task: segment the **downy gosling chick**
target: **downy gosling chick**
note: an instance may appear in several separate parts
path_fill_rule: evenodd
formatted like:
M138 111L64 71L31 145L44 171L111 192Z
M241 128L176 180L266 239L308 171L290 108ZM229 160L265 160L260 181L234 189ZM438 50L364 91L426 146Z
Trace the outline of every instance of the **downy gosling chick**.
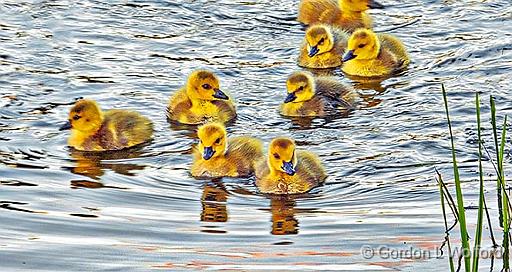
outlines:
M339 81L334 77L324 77L314 78L310 72L296 72L290 75L287 81L287 90L288 94L284 102L281 106L281 114L287 116L326 116L338 114L343 110L353 109L358 95L355 90Z
M170 99L168 107L168 119L184 124L199 124L205 121L216 121L224 123L228 122L236 117L236 112L235 107L230 97L220 90L220 83L218 77L212 72L204 70L196 70L188 78L186 85L176 92Z
M147 118L134 111L122 110L110 110L103 112L95 101L83 99L76 102L69 112L69 121L59 129L62 130L71 129L71 135L68 140L68 145L80 151L97 151L118 150L135 146L151 140L153 132L153 123Z
M342 56L345 50L349 35L348 33L338 28L326 25L315 25L306 30L304 41L301 48L298 60L298 65L302 67L318 69L338 67L342 65Z
M352 32L358 28L372 28L372 19L366 12L369 8L376 9L381 9L385 7L374 0L339 0L337 4L335 0L302 0L299 5L299 10L298 21L306 25L311 25L321 23L338 26L347 31Z
M408 65L410 60L405 47L399 39L389 34L376 34L372 31L368 29L358 29L352 35L349 40L346 52L343 57L343 62L342 71L349 75L367 77L375 77L392 75L405 69Z
M199 145L194 149L193 156L194 161L191 170L191 174L195 177L213 178L222 177L247 177L254 173L255 162L263 158L262 144L260 140L248 137L234 137L228 140L225 127L219 123L209 123L198 128L197 135L200 141Z
M268 158L259 162L256 167L256 185L262 193L277 194L294 194L307 192L324 181L327 176L323 167L318 157L313 153L306 151L297 151L294 141L288 138L276 138L270 143L268 153Z

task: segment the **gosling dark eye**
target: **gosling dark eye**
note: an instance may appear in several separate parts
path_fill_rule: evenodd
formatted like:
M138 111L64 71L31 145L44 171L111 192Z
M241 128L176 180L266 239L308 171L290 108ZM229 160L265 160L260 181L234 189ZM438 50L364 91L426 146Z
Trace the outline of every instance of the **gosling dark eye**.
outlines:
M365 44L359 44L358 47L361 48L365 47L367 45Z
M218 138L215 142L215 144L220 144L221 140L221 138Z
M280 159L280 158L279 154L275 153L273 155L275 159Z
M323 37L318 43L318 45L323 45L325 40Z
M298 89L298 91L302 91L304 88L304 86L300 86Z
M208 84L203 84L202 87L207 90L211 89L211 86Z
M82 117L81 116L75 115L74 117L73 115L73 120L77 121L78 120Z

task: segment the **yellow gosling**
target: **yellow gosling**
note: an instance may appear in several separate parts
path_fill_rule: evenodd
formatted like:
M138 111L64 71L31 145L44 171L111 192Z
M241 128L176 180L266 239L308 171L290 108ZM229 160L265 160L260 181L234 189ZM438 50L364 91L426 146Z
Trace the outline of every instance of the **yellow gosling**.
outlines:
M262 193L277 194L295 194L307 192L324 181L327 176L323 167L317 156L313 153L306 151L297 151L294 140L286 138L276 138L270 143L268 156L267 160L263 160L258 163L256 169L256 183L259 189Z
M358 29L352 35L349 40L346 52L343 57L343 62L342 71L349 75L367 77L379 77L392 75L405 69L408 65L410 60L405 47L399 39L389 34L376 34L372 31L368 29Z
M354 108L358 95L353 88L344 84L333 77L324 77L314 78L310 72L296 72L290 75L287 81L287 96L284 102L281 106L281 114L287 116L325 116L338 114L342 111Z
M151 140L153 132L153 126L151 121L147 118L134 111L122 110L111 110L103 112L95 101L86 99L77 101L70 111L68 123L61 127L61 130L71 129L71 135L68 140L69 145L77 150L86 151L95 151L118 150L138 145Z
M369 8L376 9L381 9L385 7L374 0L340 0L337 2L334 0L302 0L299 5L299 10L298 21L306 25L311 25L320 23L338 26L347 31L352 32L358 28L372 28L372 19L366 12Z
M254 173L255 162L263 158L262 145L261 141L248 137L235 137L228 140L226 131L223 125L219 123L211 123L199 127L197 134L200 142L194 150L193 155L194 162L191 168L191 174L195 177L213 178L220 177L247 177Z
M302 44L298 60L298 65L302 67L318 69L338 67L342 65L342 56L345 50L349 35L344 31L338 28L326 25L316 25L309 28L306 32L303 44Z
M236 117L236 112L234 104L227 94L220 90L220 83L218 77L212 72L204 70L196 70L188 78L186 85L176 92L170 99L168 107L168 119L184 124L199 124L205 121L216 121L224 123L228 122Z

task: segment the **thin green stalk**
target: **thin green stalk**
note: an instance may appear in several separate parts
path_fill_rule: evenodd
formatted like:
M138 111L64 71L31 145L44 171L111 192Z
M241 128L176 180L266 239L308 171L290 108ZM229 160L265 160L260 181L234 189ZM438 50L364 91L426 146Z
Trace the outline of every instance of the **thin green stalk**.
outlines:
M499 162L500 160L499 154L498 150L499 150L497 133L496 116L496 111L494 98L490 95L491 115L491 122L493 130L494 141L495 149L496 147L497 162L497 166L498 168L497 173L500 177L501 176L501 167ZM499 213L499 217L500 227L503 227L503 223L502 196L501 179L499 178L497 181L497 197Z
M505 116L501 138L501 144L499 154L500 161L498 163L500 171L501 181L502 187L504 191L502 203L503 207L503 225L504 231L503 229L504 235L503 243L504 251L504 269L508 269L509 267L509 231L510 233L509 204L508 206L509 200L508 195L506 192L506 182L504 174L503 162L504 154L505 139L506 139L507 116Z
M438 180L441 199L441 205L444 219L445 231L445 240L447 244L448 250L448 255L449 259L450 269L451 272L455 272L455 268L452 253L450 241L449 236L449 230L447 220L445 205L445 200L443 190L443 183L442 179L440 175L438 175L439 179Z
M492 248L496 248L499 246L496 241L494 236L493 229L490 216L486 202L486 200L484 197L484 208L486 215L489 232L491 241L493 244Z
M495 146L497 158L497 172L498 180L497 178L498 188L500 193L498 201L498 205L500 212L500 224L503 228L503 238L502 245L504 250L503 255L503 269L508 271L509 267L509 229L510 225L509 212L509 198L506 192L506 185L503 166L504 150L505 142L506 138L507 116L505 116L502 131L500 142L500 145L498 145L498 140L496 120L496 110L494 98L490 95L491 109L491 114ZM503 195L501 195L501 190L503 190Z
M461 184L456 157L454 140L451 123L449 115L447 96L444 84L442 84L442 90L444 101L447 119L449 128L450 135L452 156L452 160L454 176L458 209L459 214L460 230L464 259L465 272L471 271L471 253L469 243L469 238L467 230L463 197L461 186Z
M477 221L476 231L475 238L475 242L473 250L472 272L478 272L479 255L481 243L483 226L484 197L484 182L483 175L482 156L483 158L482 151L481 128L480 109L480 102L479 95L477 92L476 97L476 106L477 124L478 146L478 151L479 159L478 157L479 167L479 182L480 180L479 189L479 201Z
M457 225L458 221L458 213L457 208L455 202L452 197L449 190L444 182L442 182L441 185L442 185L445 197L447 199L448 205L452 211L452 215L453 214L455 219L454 226ZM435 169L436 172L439 178L441 178L441 175L437 169Z
M504 221L508 221L508 208L507 210L508 195L506 192L506 180L505 180L503 164L504 151L506 136L507 120L507 116L505 116L502 130L500 147L499 152L499 157L498 168L500 172L500 178L504 192L503 196L504 200L503 202L504 204Z

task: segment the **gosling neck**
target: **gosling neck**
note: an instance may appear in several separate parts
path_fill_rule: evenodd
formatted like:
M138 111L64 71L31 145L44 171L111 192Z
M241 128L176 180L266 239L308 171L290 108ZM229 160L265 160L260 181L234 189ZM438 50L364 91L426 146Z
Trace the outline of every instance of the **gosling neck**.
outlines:
M202 106L206 101L207 103L207 100L199 99L194 97L190 97L189 95L189 100L191 101L192 107L198 107Z
M286 175L285 173L279 170L274 168L270 163L269 161L268 166L269 167L271 176L278 176L282 177Z
M197 96L194 92L195 92L195 90L190 88L194 88L195 87L187 86L186 93L192 105L192 107L200 107L204 105L206 101L207 102L211 102L211 101L198 97Z

